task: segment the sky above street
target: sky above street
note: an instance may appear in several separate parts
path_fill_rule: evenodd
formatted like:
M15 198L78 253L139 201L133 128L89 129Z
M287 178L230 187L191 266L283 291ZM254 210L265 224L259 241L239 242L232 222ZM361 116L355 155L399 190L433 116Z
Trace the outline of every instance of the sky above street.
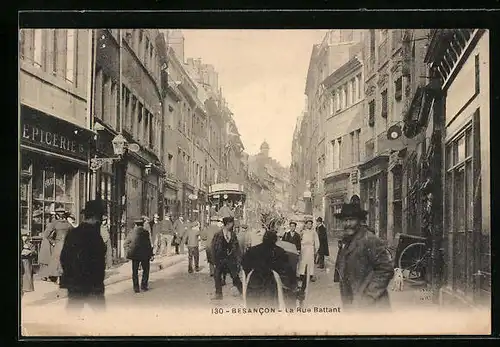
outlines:
M304 90L306 77L313 44L320 43L327 30L183 30L185 41L185 57L201 58L203 63L212 64L219 75L219 83L228 104L233 113L247 153L256 155L262 142L266 140L270 146L270 155L283 165L288 166L291 160L291 147L294 128L297 120L304 108L305 102Z

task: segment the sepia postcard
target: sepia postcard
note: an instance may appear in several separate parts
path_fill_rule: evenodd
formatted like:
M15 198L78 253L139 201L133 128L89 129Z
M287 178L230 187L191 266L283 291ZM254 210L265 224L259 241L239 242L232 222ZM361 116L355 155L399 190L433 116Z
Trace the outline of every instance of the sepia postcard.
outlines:
M490 150L490 37L486 29L362 29L298 30L42 28L22 27L19 31L19 261L21 337L85 336L428 335L482 335L491 333Z

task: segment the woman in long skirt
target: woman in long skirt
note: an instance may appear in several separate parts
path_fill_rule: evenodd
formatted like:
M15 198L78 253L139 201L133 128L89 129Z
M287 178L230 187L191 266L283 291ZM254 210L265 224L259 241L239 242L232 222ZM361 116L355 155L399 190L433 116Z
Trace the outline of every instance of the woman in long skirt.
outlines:
M21 253L22 271L22 293L34 291L33 272L33 261L36 256L36 251L34 246L29 240L28 233L23 233L22 238L22 249Z
M53 247L51 240L49 240L49 235L53 229L53 225L58 218L55 214L52 215L50 220L47 224L42 234L42 238L38 255L38 260L39 268L38 273L42 280L47 281L49 276L48 267L50 263L52 257L52 253Z
M306 273L311 277L311 281L315 281L314 276L314 264L315 254L319 247L319 240L318 235L312 227L313 223L312 220L307 220L301 236L301 250L299 266L298 273L303 284L307 281L305 277Z
M48 269L48 276L55 278L57 282L58 282L62 274L62 268L60 262L60 256L64 243L67 233L73 228L71 224L65 218L61 218L54 223L49 235L48 238L54 245L51 258Z

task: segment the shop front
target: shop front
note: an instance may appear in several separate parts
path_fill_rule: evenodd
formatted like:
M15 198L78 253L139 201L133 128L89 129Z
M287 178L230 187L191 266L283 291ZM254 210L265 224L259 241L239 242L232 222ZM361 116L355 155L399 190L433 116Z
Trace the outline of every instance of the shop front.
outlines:
M375 230L378 236L383 239L387 239L387 171L389 155L381 154L359 166L361 187L360 191L361 199L364 209L368 211L367 222L370 227Z
M88 198L87 179L90 145L93 140L94 133L89 130L23 105L21 105L21 148L20 207L20 223L21 229L28 230L35 241L40 237L50 219L50 213L60 207L75 215L77 222L81 221L80 212Z
M179 202L177 198L177 188L175 184L170 182L167 179L164 184L163 196L164 198L164 215L171 214L172 218L177 218L179 213Z
M193 199L194 195L194 187L187 183L183 183L183 187L182 191L183 195L182 202L182 210L184 218L184 220L193 220L194 216L194 214L195 213L192 211L196 209L195 205L196 201L197 200Z
M120 161L115 161L111 162L103 162L95 167L91 166L93 170L91 178L91 185L94 196L93 198L101 199L106 207L107 215L110 228L110 236L114 258L118 256L119 243L121 227L121 213L122 207L120 203L123 193L121 181L123 174L123 163ZM112 142L116 135L107 129L102 129L98 134L96 144L95 157L100 158L111 158L115 156Z
M325 188L326 206L325 223L329 231L336 233L343 229L341 222L337 218L333 217L335 213L339 213L343 204L349 199L348 194L348 183L350 175L347 171L342 173L325 178Z
M199 220L202 225L207 224L207 220L206 215L207 215L206 211L207 203L207 195L205 191L203 190L198 190L198 200Z

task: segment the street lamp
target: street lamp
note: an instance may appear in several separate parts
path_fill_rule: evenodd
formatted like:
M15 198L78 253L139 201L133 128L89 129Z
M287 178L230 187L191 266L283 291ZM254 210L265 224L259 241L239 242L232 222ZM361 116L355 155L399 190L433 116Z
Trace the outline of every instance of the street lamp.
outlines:
M124 153L126 149L132 152L137 152L140 148L138 144L132 143L128 143L122 134L118 134L112 141L113 151L116 157L100 157L94 156L96 157L90 159L90 169L95 172L101 168L104 163L108 163L112 164L116 160L121 160Z

